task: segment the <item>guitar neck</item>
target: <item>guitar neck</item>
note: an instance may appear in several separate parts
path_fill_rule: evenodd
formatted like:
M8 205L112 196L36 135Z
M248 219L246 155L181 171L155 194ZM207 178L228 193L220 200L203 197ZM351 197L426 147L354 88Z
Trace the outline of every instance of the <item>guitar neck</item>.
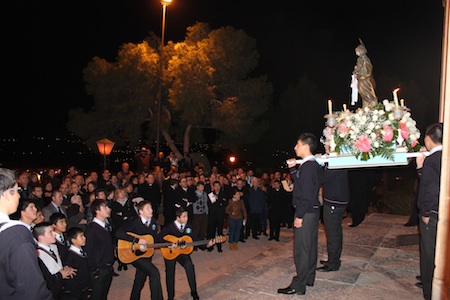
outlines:
M210 240L199 240L201 241L196 241L184 244L186 245L184 246L195 246L208 244Z
M172 245L172 243L168 242L164 243L159 243L153 244L149 244L145 247L148 249L149 248L155 248L168 247Z

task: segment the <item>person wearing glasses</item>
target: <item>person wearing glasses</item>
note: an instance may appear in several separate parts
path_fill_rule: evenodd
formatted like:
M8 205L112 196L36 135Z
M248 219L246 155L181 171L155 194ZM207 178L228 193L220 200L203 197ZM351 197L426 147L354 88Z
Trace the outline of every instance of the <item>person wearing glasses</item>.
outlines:
M0 270L0 289L3 295L7 295L8 299L53 299L52 294L48 289L42 273L38 264L35 242L29 230L23 222L10 220L9 216L17 211L19 202L21 188L17 185L15 172L4 168L0 168Z

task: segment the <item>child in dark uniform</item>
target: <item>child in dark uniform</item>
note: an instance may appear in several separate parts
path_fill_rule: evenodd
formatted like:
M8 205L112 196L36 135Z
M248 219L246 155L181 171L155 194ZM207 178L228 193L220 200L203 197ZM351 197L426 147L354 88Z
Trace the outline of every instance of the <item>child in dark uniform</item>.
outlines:
M164 258L166 274L166 285L169 300L173 300L174 296L175 276L175 268L177 261L181 264L185 270L193 299L198 300L199 298L197 290L194 265L189 254L181 253L172 259ZM193 241L198 240L197 234L193 232L191 225L188 222L188 211L180 207L176 212L176 220L164 227L158 235L157 240L158 243L168 242L163 238L169 235L176 237L181 237L188 235ZM173 243L171 247L175 254L178 247L177 243ZM214 245L215 241L210 239L206 246L208 248Z
M65 260L68 253L69 247L70 245L68 240L67 239L65 234L67 230L67 220L66 216L62 213L57 212L52 214L49 219L50 223L52 223L54 230L56 234L56 243L55 243L58 248L59 253L61 257L63 264L66 264Z
M127 222L116 231L116 238L118 239L136 243L136 244L145 248L148 244L148 240L147 240L141 236L150 235L155 238L157 234L157 229L156 220L153 216L153 209L150 201L144 200L139 202L137 206L139 215L139 217ZM149 282L152 300L163 300L159 269L152 263L152 257L144 257L136 259L132 264L136 269L130 300L139 300L141 297L141 292L145 284L147 277L149 277ZM139 239L127 234L128 231L142 237Z
M77 270L77 274L71 279L64 281L64 291L65 293L64 300L74 299L79 300L84 300L88 298L88 291L90 276L86 254L82 247L86 246L86 238L83 229L79 227L72 227L67 232L67 238L71 245L70 245L66 259L66 263Z

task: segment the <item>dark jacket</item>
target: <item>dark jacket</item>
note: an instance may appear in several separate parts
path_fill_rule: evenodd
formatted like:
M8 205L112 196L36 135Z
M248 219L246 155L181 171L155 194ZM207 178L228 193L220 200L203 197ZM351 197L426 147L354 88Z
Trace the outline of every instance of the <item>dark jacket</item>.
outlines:
M308 160L298 167L289 168L294 182L294 187L292 197L292 203L295 210L295 218L302 218L307 213L319 213L320 203L318 197L319 190L323 180L323 170L315 160Z

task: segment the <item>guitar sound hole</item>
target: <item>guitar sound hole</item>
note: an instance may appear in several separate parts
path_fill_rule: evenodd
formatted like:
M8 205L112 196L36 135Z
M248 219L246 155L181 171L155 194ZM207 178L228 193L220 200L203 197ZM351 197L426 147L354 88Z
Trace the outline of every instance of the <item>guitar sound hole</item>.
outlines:
M141 250L136 250L135 255L138 256L142 255L146 252L139 251Z

